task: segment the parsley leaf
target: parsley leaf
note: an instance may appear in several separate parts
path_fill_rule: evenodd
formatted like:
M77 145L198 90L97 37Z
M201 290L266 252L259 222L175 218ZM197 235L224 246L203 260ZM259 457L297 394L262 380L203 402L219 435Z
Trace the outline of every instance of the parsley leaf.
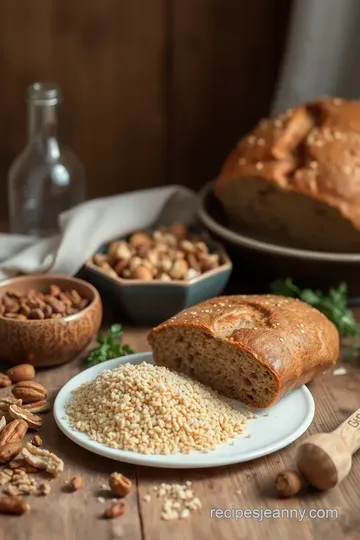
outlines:
M309 289L301 289L294 284L291 278L286 279L273 282L270 287L272 293L284 296L289 296L298 298L316 308L326 316L334 323L342 337L349 336L354 336L360 334L360 328L352 312L347 306L347 285L343 282L336 288L330 288L327 294L323 293L322 291Z
M119 324L115 324L110 327L108 331L104 333L99 333L95 338L98 344L90 353L86 360L88 367L90 367L111 359L133 354L135 352L126 344L122 344L123 334L123 327Z

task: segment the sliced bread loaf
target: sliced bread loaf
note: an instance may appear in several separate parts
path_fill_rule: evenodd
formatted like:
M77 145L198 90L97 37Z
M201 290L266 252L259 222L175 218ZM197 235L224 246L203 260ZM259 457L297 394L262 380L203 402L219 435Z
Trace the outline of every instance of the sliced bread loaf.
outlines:
M358 252L360 248L360 101L348 101L336 98L321 100L303 105L271 118L263 120L245 137L240 141L227 158L215 183L214 192L221 203L232 225L243 230L245 226L258 236L262 235L271 241L308 249L335 252Z
M185 373L214 388L227 397L234 398L254 407L265 408L293 389L308 382L325 371L337 361L339 350L339 337L336 328L321 312L298 300L271 295L253 296L230 296L214 298L184 311L153 329L148 337L153 353L155 363Z

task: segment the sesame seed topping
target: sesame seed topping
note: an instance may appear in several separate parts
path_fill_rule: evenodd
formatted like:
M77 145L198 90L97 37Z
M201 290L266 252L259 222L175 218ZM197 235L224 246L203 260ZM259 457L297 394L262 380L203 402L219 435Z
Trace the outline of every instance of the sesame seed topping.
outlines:
M284 338L280 337L279 340L280 342L284 342Z
M265 139L261 138L260 137L257 141L258 146L264 146L265 144Z
M252 135L251 135L247 137L247 142L248 140L249 144L254 144L256 140L256 137Z
M261 170L265 167L264 166L262 162L257 162L256 164L256 168L257 170Z
M239 158L238 163L240 165L245 165L246 163L246 159L244 157L240 157L242 158Z
M334 139L336 140L340 140L342 138L342 134L339 132L335 132L334 135Z
M302 328L300 331L303 335L305 332Z
M318 162L313 160L313 161L310 162L310 168L315 169L319 168L318 167Z
M336 106L338 106L344 101L340 98L334 98L333 100L333 104Z
M277 119L274 122L275 127L277 128L281 128L283 126L283 122L281 120Z

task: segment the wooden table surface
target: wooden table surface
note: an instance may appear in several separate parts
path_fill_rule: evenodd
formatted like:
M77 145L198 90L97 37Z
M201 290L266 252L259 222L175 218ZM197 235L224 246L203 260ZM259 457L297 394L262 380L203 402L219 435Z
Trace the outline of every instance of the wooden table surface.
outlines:
M274 477L278 471L294 467L294 453L297 443L271 455L251 462L214 469L192 470L168 470L131 466L106 459L85 451L66 438L56 426L52 414L48 412L39 433L46 447L62 457L65 463L65 471L51 483L52 491L48 497L28 497L32 511L20 517L0 516L0 537L9 540L95 540L168 540L172 539L213 540L275 538L312 540L329 537L336 539L349 538L360 538L360 456L355 456L352 472L341 485L326 493L311 492L301 497L279 501L273 490ZM360 404L360 368L346 363L347 375L335 376L330 372L310 385L316 404L315 420L303 438L312 433L332 430ZM203 507L187 519L179 521L164 521L160 519L161 501L154 496L153 487L163 483L181 483L187 480L192 481L195 493L201 500ZM230 519L210 519L210 508L234 508L244 509L338 509L337 519L288 519L264 518L262 522L254 518ZM107 483L108 474L114 471L122 472L133 480L134 489L127 499L128 505L126 514L114 520L101 520L101 514L112 499L102 486ZM53 399L61 386L84 367L84 361L80 359L67 365L38 372L36 379L48 388ZM125 339L137 352L149 350L146 340L147 329L126 327ZM68 493L66 482L79 473L84 479L84 488L74 493ZM143 502L143 495L151 493L151 501Z

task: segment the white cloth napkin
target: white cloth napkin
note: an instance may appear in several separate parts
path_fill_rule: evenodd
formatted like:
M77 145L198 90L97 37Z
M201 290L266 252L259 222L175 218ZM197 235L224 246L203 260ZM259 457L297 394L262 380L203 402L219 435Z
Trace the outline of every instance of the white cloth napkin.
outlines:
M103 243L138 229L146 228L157 222L167 225L174 221L181 221L188 224L194 220L196 209L196 196L192 191L180 186L174 185L150 189L89 201L61 214L59 218L60 234L49 238L44 238L7 234L0 234L0 281L20 273L47 273L74 275L99 247Z

